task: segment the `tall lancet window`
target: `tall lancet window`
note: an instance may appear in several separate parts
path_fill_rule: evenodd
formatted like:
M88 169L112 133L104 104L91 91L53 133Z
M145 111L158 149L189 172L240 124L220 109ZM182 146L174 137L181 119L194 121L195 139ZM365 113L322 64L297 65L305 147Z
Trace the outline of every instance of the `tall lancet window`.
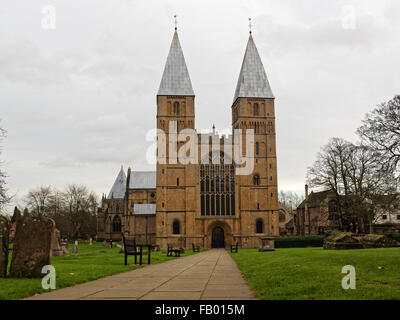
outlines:
M179 108L180 110L180 106L178 102L175 102L174 105L174 115L179 115L179 110L180 112Z
M253 112L255 116L259 116L259 107L258 103L254 103L253 110Z
M218 162L216 157L214 160L211 152L209 156L209 164L200 164L200 192L201 214L203 216L235 216L235 178L234 176L235 172L234 167L231 163L231 160L226 162L231 164L225 164L225 156L222 151Z

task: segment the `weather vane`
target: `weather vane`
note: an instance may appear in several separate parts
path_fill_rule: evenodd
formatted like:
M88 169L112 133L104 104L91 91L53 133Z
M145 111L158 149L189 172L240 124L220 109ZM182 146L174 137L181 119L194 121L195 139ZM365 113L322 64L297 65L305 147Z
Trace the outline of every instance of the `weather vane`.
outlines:
M252 25L251 18L248 18L249 22L249 33L252 34Z
M177 30L177 26L178 22L177 20L177 16L175 13L174 18L175 22L174 20L175 26L175 30Z

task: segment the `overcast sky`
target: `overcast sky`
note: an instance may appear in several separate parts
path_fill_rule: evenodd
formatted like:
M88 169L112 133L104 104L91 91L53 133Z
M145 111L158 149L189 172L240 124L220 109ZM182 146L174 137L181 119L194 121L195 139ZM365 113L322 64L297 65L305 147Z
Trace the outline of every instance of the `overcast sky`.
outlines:
M29 189L45 184L61 188L70 183L81 183L98 193L108 192L122 164L135 170L153 170L153 165L146 163L145 153L150 143L145 138L147 132L155 126L156 96L174 30L173 14L178 14L178 32L196 96L196 129L209 129L214 122L218 129L229 128L231 124L231 104L248 37L248 16L253 18L253 35L275 96L277 129L278 181L280 190L303 190L307 166L312 164L319 149L330 137L337 136L356 141L355 131L366 113L379 103L390 99L400 91L400 0L343 0L205 1L64 0L3 0L0 9L0 117L8 135L3 144L3 169L9 174L8 186L17 203ZM48 10L49 5L55 9L55 29L49 29Z

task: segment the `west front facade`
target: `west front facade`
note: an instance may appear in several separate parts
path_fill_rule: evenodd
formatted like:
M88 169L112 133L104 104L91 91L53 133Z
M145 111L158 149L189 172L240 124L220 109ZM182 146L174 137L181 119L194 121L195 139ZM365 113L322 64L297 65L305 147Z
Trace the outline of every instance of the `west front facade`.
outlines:
M207 248L227 247L236 243L245 248L258 247L260 236L279 236L279 215L277 181L277 172L274 98L266 74L251 33L249 37L232 104L225 109L232 114L232 135L220 137L215 131L206 135L196 133L195 128L195 96L176 29L175 31L157 96L157 110L156 127L159 133L158 138L157 163L155 171L135 171L130 168L126 172L121 169L108 195L104 195L98 217L98 239L107 239L120 240L122 233L135 237L137 243L152 244L164 250L169 243L176 247L191 248L192 244ZM175 138L187 132L193 132L196 141L195 152L186 151L187 144L185 139ZM241 142L241 149L231 148L236 133L239 129L244 133L237 141ZM235 161L239 154L248 156L245 164ZM189 161L180 161L181 150L189 157ZM253 140L247 140L247 132L254 133ZM251 162L251 170L240 170Z

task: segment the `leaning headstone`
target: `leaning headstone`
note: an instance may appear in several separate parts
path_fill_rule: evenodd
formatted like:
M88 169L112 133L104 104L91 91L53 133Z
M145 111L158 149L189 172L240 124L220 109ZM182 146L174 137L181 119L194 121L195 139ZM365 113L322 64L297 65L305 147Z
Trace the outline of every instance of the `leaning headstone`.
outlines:
M11 265L10 270L10 276L17 278L43 277L42 270L43 266L50 265L52 252L52 240L55 226L55 222L51 219L43 217L31 217L28 211L24 210L24 216L17 220L15 237L14 241Z
M72 253L77 254L78 254L78 241L75 241L74 246L72 250Z
M55 228L54 230L52 242L52 256L63 256L64 254L64 252L60 245L60 232L59 230Z
M9 238L10 226L10 222L6 217L0 216L0 278L2 277L6 277L7 273L8 262L9 250L8 251L9 245Z

